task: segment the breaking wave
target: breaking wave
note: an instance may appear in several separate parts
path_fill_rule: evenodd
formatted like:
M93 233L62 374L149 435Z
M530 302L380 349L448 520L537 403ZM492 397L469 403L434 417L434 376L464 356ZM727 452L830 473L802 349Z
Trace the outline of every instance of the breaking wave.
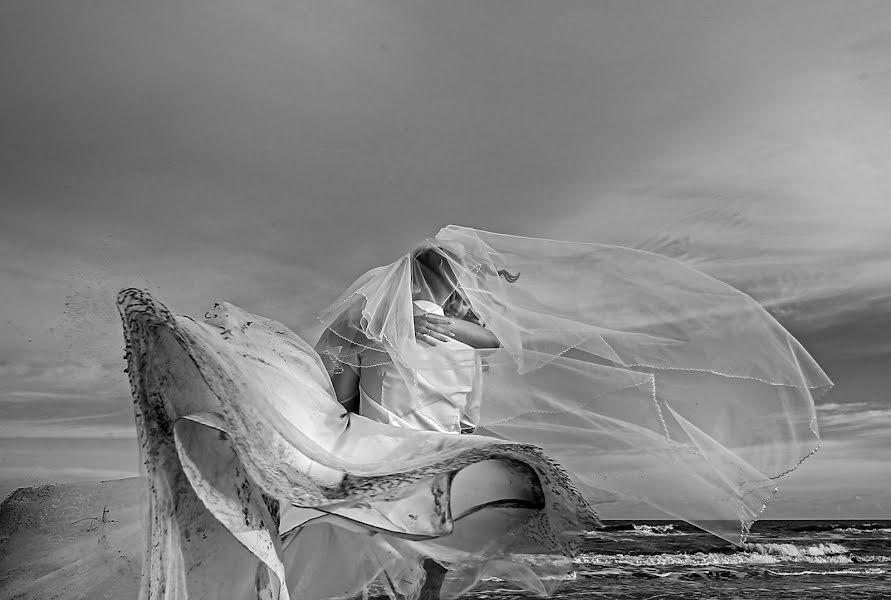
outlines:
M881 522L858 522L854 527L849 523L834 521L829 522L810 522L800 523L789 527L789 530L797 533L849 533L857 534L866 533L891 533L891 529L890 525L887 521Z
M776 571L768 570L767 573L777 576L794 576L817 575L830 575L834 576L839 575L883 575L889 572L885 569L877 568L865 568L861 569L840 569L824 571L807 570L801 571Z
M790 543L750 543L743 546L748 552L752 552L764 555L772 555L797 559L804 557L826 557L849 554L849 550L845 547L839 544L833 543L821 543L813 545L804 546L800 546Z
M832 529L832 532L846 534L876 534L891 535L891 528L881 527L844 527L842 528L836 528Z
M830 564L845 564L869 562L887 562L890 558L883 556L852 556L847 548L839 544L825 543L803 546L787 543L745 544L743 551L730 553L710 552L680 553L670 553L650 555L628 554L583 554L575 560L579 565L657 567L670 566L773 565L785 563Z
M660 525L635 525L633 527L633 531L641 535L663 535L675 533L677 532L672 524Z
M688 532L678 530L674 524L657 524L653 525L629 523L622 523L618 524L609 524L595 530L589 532L589 536L596 537L606 533L618 532L648 536L649 535L674 535L685 534Z

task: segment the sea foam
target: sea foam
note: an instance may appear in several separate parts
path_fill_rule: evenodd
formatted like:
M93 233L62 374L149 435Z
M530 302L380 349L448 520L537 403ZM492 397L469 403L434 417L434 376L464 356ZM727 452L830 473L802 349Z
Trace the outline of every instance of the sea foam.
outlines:
M641 525L633 524L633 531L640 535L663 535L676 533L674 525L670 524L660 525Z
M798 559L804 557L824 557L848 554L849 552L848 548L836 543L821 543L812 545L802 546L790 543L750 543L743 546L749 552L767 555L773 555Z
M887 570L878 568L865 568L861 569L839 569L827 571L823 570L819 571L808 570L800 571L778 571L766 570L769 574L777 576L793 576L820 575L825 576L848 575L857 575L861 576L868 575L883 575L887 573Z
M681 553L668 553L649 555L627 554L601 554L585 553L576 558L576 563L582 565L619 566L618 565L649 567L668 566L766 565L794 562L813 564L846 564L866 562L887 562L889 558L881 556L862 556L852 557L847 547L833 543L822 543L810 545L799 545L788 543L759 543L745 545L742 551L729 553L709 552Z

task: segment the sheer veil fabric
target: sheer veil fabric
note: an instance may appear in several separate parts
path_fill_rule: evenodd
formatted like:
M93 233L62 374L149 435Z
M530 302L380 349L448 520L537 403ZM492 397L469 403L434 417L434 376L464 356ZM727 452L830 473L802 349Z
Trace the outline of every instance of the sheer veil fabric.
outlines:
M446 567L441 597L454 598L488 577L498 577L538 594L549 594L571 569L587 531L597 528L596 506L604 502L644 502L738 544L774 493L779 480L819 447L814 400L832 384L797 341L748 295L668 258L627 248L516 237L450 225L391 264L365 273L321 315L325 329L314 349L281 324L219 302L201 321L175 316L147 293L130 288L119 295L140 450L146 469L147 493L141 597L149 599L225 598L346 598L376 590L396 598L418 599L424 582L423 560L429 556ZM344 369L383 369L402 384L380 388L373 400L408 422L432 401L430 381L473 381L460 421L476 434L465 435L400 426L349 413L337 402L330 376ZM424 347L415 339L414 312L425 303L464 305L463 317L488 329L501 342L498 348L442 350Z
M762 307L745 293L669 258L631 248L511 236L450 225L390 265L373 269L358 279L320 317L326 328L316 347L331 370L368 368L356 357L375 351L378 361L389 362L404 377L407 390L416 390L416 409L427 400L416 384L418 376L435 370L465 368L476 359L484 365L475 425L480 433L534 445L565 467L593 505L605 501L641 501L739 545L777 489L778 481L819 448L814 399L829 390L832 383L804 348ZM443 356L418 351L413 329L412 302L432 299L430 255L447 265L437 272L470 307L472 316L498 337L501 348Z

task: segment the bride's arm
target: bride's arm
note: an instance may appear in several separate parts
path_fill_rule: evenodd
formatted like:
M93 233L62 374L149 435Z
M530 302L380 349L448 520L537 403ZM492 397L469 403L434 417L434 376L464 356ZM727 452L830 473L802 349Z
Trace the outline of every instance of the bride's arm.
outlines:
M436 341L446 341L450 338L455 339L477 349L496 348L500 346L500 341L491 331L475 323L469 321L447 317L442 317L429 313L415 316L415 329L419 340L432 345Z
M487 348L496 348L500 346L500 340L489 330L475 323L469 321L454 319L448 319L451 321L450 328L452 332L452 337L474 348L480 349Z

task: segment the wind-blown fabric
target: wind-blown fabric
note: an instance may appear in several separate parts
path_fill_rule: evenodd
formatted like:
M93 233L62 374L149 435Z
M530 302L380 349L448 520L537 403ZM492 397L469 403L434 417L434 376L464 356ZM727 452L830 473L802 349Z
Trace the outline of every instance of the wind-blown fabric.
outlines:
M376 586L394 598L417 599L424 581L423 559L431 556L447 569L442 598L456 597L483 578L497 576L540 594L550 593L571 568L571 559L579 553L586 532L598 525L597 517L563 470L533 446L474 435L459 435L394 427L346 413L335 398L330 379L314 349L279 323L250 314L228 303L217 303L202 322L175 316L145 292L129 288L119 295L140 451L146 468L147 506L141 597L149 600L203 598L317 599L354 597Z
M390 265L375 268L358 279L320 317L326 328L316 347L334 373L343 368L368 368L357 357L361 348L403 373L408 389L418 376L437 369L464 368L471 359L483 363L477 432L535 445L566 468L590 501L643 502L739 545L776 491L778 481L819 448L814 399L831 388L831 382L805 349L762 307L745 293L669 258L631 248L510 236L450 225ZM455 355L447 365L416 351L412 301L433 299L429 259L432 253L448 265L438 273L469 305L475 318L498 337L500 348ZM427 399L419 392L415 400L418 406Z

